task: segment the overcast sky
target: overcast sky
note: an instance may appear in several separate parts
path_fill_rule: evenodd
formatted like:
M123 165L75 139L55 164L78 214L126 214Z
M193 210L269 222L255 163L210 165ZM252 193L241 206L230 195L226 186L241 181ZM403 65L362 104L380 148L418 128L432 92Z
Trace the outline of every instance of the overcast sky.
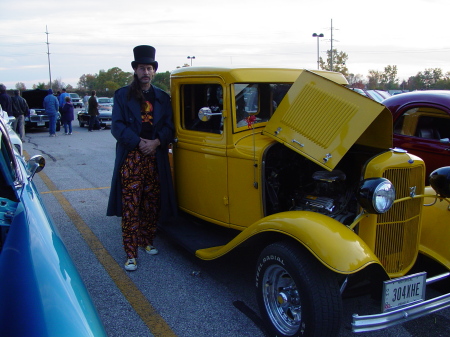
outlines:
M70 1L2 0L0 4L0 81L10 89L18 82L23 82L29 90L33 84L49 81L49 66L46 41L48 36L52 80L58 79L75 87L81 75L92 74L115 67L131 72L132 50L135 45L148 44L155 46L160 72L169 71L190 62L186 56L195 56L193 66L258 67L287 67L317 69L317 40L312 33L323 33L325 37L319 39L319 55L324 58L331 45L331 32L333 40L333 48L348 53L348 68L350 73L363 75L366 80L369 70L383 71L387 65L396 65L400 79L405 79L429 68L441 68L445 73L450 71L450 30L448 26L450 15L450 0L389 0L365 1L343 0L279 0L275 1L251 0L208 1L202 0L84 0Z

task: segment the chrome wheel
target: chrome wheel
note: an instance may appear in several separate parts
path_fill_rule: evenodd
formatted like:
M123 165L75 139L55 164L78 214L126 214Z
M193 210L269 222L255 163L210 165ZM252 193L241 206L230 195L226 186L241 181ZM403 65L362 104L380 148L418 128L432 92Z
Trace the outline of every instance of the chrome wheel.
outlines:
M267 246L261 253L258 259L256 270L256 287L258 303L263 321L267 327L268 336L275 337L313 337L336 336L340 328L341 314L341 298L339 285L336 275L322 264L297 242L289 241L280 241Z
M265 308L272 322L278 330L287 336L292 336L297 333L302 324L302 312L301 299L294 280L285 269L278 265L271 265L264 273L262 282L263 286L263 297Z

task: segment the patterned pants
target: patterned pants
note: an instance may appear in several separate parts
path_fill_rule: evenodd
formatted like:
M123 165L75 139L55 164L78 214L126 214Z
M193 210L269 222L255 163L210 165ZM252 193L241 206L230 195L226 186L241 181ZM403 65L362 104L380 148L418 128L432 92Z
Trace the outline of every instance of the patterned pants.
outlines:
M123 205L122 220L122 225L123 245L128 258L136 258L138 255L138 246L144 247L148 245L152 245L156 234L157 221L159 217L160 207L160 187L155 156L144 156L137 148L129 153L121 169L122 185L122 201Z

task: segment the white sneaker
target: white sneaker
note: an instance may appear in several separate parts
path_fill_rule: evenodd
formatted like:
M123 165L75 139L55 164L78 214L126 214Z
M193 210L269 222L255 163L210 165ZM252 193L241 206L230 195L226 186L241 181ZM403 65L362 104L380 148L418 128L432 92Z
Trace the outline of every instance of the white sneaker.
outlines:
M150 245L148 246L146 246L145 249L146 253L151 254L149 255L154 255L158 254L158 249Z
M136 259L134 258L130 259L129 258L125 264L125 269L128 271L134 271L138 268L137 267Z

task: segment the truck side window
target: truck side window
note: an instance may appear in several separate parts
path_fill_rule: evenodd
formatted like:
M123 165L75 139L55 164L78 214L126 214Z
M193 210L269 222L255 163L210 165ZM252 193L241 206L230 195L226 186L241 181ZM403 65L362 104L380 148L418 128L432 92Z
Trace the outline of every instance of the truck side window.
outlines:
M200 121L198 117L198 113L201 108L209 107L213 113L220 113L223 109L223 90L220 84L185 84L182 89L181 103L182 109L182 123L184 129L221 134L223 129L222 117L221 115L211 116L210 120L205 122Z
M239 128L248 126L247 118L251 115L257 116L254 124L265 122L267 122L273 114L291 86L291 84L275 83L239 83L234 85L235 97L236 119L236 127Z

